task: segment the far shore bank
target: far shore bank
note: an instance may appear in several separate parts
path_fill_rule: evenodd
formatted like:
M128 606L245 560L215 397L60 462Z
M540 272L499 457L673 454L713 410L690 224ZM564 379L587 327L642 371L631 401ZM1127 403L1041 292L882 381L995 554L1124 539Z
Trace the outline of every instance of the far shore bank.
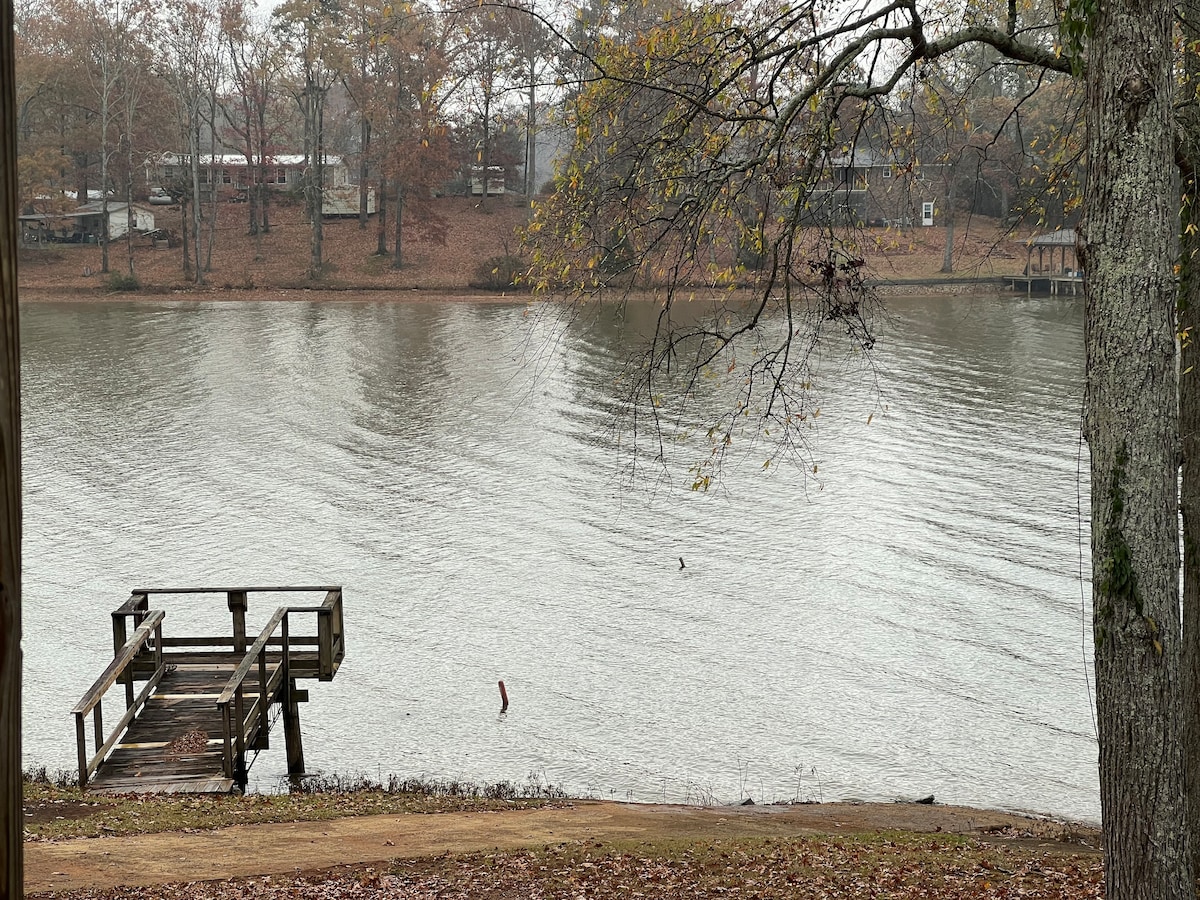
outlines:
M151 288L135 291L110 291L91 286L75 289L59 287L21 286L18 293L19 301L28 303L235 302L403 303L441 301L452 303L488 304L516 304L554 301L562 295L536 295L518 290L506 291L487 291L453 288L381 288L377 287L305 288L260 286L251 288L210 287L157 289ZM1025 294L1007 290L1001 277L956 277L878 281L870 286L882 296L994 295L1025 300ZM657 302L662 300L664 288L611 292L612 299ZM677 288L677 296L709 292L714 297L724 295L723 291L700 285ZM753 291L744 288L731 296L750 298Z

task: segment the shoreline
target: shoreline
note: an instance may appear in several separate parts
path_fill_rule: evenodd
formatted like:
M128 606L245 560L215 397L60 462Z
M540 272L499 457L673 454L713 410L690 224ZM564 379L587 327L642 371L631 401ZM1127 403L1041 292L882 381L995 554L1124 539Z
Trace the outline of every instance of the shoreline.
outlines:
M106 889L265 876L285 876L307 871L474 854L529 850L556 845L650 845L739 840L795 840L901 834L968 838L987 846L1054 856L1100 860L1098 831L975 808L908 803L872 804L836 803L778 806L699 807L583 800L536 808L498 811L379 815L234 826L205 831L190 830L25 843L26 891Z
M489 291L457 287L406 288L362 286L338 288L319 287L305 288L258 286L254 287L148 288L137 291L109 291L93 286L76 289L19 284L18 298L21 303L64 303L173 302L298 302L345 303L383 302L393 303L434 302L512 305L550 301L561 295L536 296L522 291ZM960 277L890 280L881 280L868 285L882 296L994 295L1000 298L1027 299L1023 293L1005 290L1002 278L989 276L978 277ZM621 300L657 301L659 288L626 293L617 292ZM722 291L701 285L678 288L680 292ZM730 296L746 296L753 292L740 288Z

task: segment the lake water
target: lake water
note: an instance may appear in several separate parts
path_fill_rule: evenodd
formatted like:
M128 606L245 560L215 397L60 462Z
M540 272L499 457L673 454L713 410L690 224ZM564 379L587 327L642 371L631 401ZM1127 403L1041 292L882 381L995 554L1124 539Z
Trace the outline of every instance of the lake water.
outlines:
M522 781L531 776L580 794L653 802L921 797L1098 820L1097 746L1091 712L1086 452L1079 439L1083 312L1077 299L943 299L894 299L873 372L832 371L813 447L817 477L735 458L721 491L691 493L684 465L667 479L628 484L607 427L618 363L634 340L613 311L557 328L517 305L456 303L175 303L28 305L22 308L25 483L25 761L74 767L73 705L112 655L109 613L140 585L343 584L348 654L335 682L315 685L301 712L310 771ZM254 764L251 781L265 790L285 767L280 741ZM505 680L512 706L501 716L496 680ZM274 607L251 608L252 627ZM168 611L167 629L190 613Z

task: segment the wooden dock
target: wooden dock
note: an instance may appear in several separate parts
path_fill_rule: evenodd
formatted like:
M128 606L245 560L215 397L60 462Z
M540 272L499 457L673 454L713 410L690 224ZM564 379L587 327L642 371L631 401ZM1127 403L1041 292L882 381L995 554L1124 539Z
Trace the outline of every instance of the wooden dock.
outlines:
M140 588L112 614L115 657L73 710L76 721L79 782L90 790L112 792L228 792L245 787L255 752L268 748L273 719L282 717L289 775L304 773L298 704L307 700L307 691L296 688L297 679L332 680L345 654L341 587ZM164 635L165 608L150 608L150 598L182 605L213 600L213 595L222 595L231 616L231 632L221 635ZM251 594L308 592L323 595L316 605L279 607L252 643L246 633L245 616ZM107 734L104 727L104 699L117 685L122 687L122 713ZM92 750L88 750L88 718L92 726Z
M1049 294L1053 296L1060 295L1079 295L1083 293L1084 283L1082 277L1066 274L1062 275L1034 274L1030 275L1002 276L1006 284L1011 290L1023 292L1028 296Z

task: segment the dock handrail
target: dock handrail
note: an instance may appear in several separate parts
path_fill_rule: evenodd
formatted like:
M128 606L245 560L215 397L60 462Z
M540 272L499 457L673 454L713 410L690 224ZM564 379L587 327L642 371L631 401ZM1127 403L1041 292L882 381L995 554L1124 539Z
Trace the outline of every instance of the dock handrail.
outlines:
M329 588L325 599L319 606L292 606L287 608L293 613L310 612L316 614L318 623L317 645L318 649L318 681L331 681L344 658L345 652L344 630L342 604L342 592L340 588Z
M316 646L318 650L318 681L329 681L334 677L345 655L341 586L318 585L314 586L259 586L202 588L192 587L166 588L135 588L126 602L112 613L114 634L114 651L124 643L128 619L132 618L135 625L144 617L151 597L158 595L225 594L232 617L232 636L208 638L188 637L167 637L164 645L169 648L182 647L221 646L243 653L246 649L245 617L250 594L277 593L326 593L323 602L315 606L289 606L295 611L311 611L317 614L318 636L293 636L291 643L297 645ZM132 697L131 685L127 690L128 697Z
M329 681L334 677L345 654L341 588L328 588L323 603L315 606L291 606L278 608L256 639L249 647L216 701L222 717L224 770L226 777L239 778L239 762L244 764L246 750L253 737L267 735L270 729L268 714L270 705L281 690L286 694L279 700L286 712L293 704L290 651L293 643L311 644L312 638L291 639L289 616L301 614L316 614L317 620L318 680ZM247 709L245 701L245 682L257 665L258 694ZM279 648L278 662L268 671L268 648Z
M223 760L225 777L244 781L243 773L238 771L238 761L244 761L247 744L255 733L263 735L268 734L270 725L268 716L271 699L282 684L285 690L290 689L288 616L289 607L280 607L266 624L258 637L248 649L227 683L217 701L223 723ZM279 662L267 675L267 646L276 629L280 629L281 651ZM245 708L244 682L257 662L258 692L248 712Z
M76 721L78 767L80 787L85 787L89 779L152 694L164 674L162 628L165 612L161 610L145 611L133 635L117 650L113 659L72 711ZM104 739L102 704L104 694L120 679L126 686L126 710L108 737ZM134 698L133 691L132 664L142 653L153 636L154 671L140 693ZM95 753L88 757L85 719L90 712L93 716Z

